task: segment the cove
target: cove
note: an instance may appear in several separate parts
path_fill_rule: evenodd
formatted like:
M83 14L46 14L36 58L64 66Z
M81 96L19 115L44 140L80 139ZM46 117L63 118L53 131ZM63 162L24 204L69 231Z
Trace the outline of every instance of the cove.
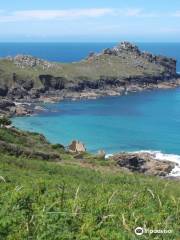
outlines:
M16 117L12 119L14 125L19 128L25 130L43 133L51 143L61 143L67 146L73 139L77 139L85 143L88 151L92 152L96 152L100 149L104 149L109 154L121 151L138 151L143 150L160 151L164 153L180 155L180 88L176 89L162 90L147 91L123 96L107 97L94 100L82 100L74 101L68 100L58 103L45 105L46 111L35 116L27 117Z

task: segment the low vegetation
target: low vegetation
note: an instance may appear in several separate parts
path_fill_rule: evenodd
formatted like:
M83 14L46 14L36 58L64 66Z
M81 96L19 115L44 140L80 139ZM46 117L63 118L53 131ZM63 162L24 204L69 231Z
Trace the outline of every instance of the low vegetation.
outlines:
M58 63L48 62L34 58L28 55L26 60L22 60L23 56L19 56L19 60L15 60L8 58L4 59L0 59L0 85L6 85L9 87L14 84L14 76L16 76L16 80L20 81L18 82L32 80L35 88L42 87L43 85L39 77L41 75L51 75L55 77L59 77L63 78L67 82L75 82L87 80L91 81L95 81L110 77L110 78L121 79L125 79L129 77L150 76L158 76L162 75L165 71L164 66L158 63L151 61L143 55L138 55L128 48L128 51L122 52L120 56L113 55L100 53L78 62L68 63ZM37 60L41 63L32 65L32 62ZM168 59L166 59L166 64L168 67Z
M4 116L2 117L0 117L0 127L4 127L10 125L11 125L11 120Z
M24 239L41 240L45 239L52 240L106 240L161 239L178 239L180 230L180 189L178 181L164 180L157 178L123 172L117 169L114 162L110 162L106 160L100 159L87 153L83 154L70 154L64 149L62 145L51 145L41 134L23 132L15 129L10 129L0 128L0 135L0 239L4 240L19 240ZM143 227L149 229L161 229L172 230L172 234L145 234L141 236L136 236L133 230L137 227ZM1 147L2 143L10 144L17 147L21 148L21 154L9 153L6 149ZM59 156L54 160L50 159L43 159L42 155L35 156L32 154L22 154L27 149L33 153L38 152Z

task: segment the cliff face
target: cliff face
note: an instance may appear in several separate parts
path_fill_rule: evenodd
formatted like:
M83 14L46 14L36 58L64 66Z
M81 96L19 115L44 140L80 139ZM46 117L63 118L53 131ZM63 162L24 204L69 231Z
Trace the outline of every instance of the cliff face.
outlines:
M85 59L79 62L67 64L59 63L53 63L29 56L23 56L19 55L15 57L10 57L0 60L0 97L8 96L9 98L16 99L32 98L34 99L38 98L44 94L55 91L64 96L68 92L78 92L95 90L108 91L117 88L116 91L122 92L127 90L129 86L135 85L139 87L146 86L163 82L167 82L177 78L176 69L176 60L162 56L158 56L148 53L140 51L138 47L128 42L123 42L117 46L111 49L106 49L100 54L92 53Z

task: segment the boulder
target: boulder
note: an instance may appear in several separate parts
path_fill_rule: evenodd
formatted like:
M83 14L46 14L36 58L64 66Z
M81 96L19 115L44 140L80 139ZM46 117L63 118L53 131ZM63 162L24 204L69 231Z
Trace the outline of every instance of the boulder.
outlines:
M99 150L96 156L97 158L101 159L105 159L106 153L104 150Z
M173 169L175 168L176 164L176 163L168 161L164 161L156 159L155 155L148 153L120 153L110 157L110 158L116 161L118 166L127 169L132 172L135 172L144 173L148 175L159 176L168 176Z
M15 114L18 116L24 116L28 115L32 113L29 108L28 110L26 107L19 105L17 105L15 110Z
M0 96L5 97L7 95L8 91L8 87L6 85L2 85L1 87L0 85Z
M75 140L73 140L71 144L68 146L68 150L71 152L78 153L86 152L86 149L84 144L79 141Z

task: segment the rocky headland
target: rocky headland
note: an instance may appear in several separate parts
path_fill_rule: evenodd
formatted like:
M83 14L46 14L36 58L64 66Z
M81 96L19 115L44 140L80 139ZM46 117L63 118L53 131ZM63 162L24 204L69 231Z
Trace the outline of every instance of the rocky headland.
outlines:
M85 98L92 99L104 96L111 96L127 94L131 92L135 92L150 89L163 89L176 87L180 85L180 77L176 72L176 60L162 56L158 56L145 52L140 51L138 47L128 42L121 42L118 46L111 49L106 49L99 53L90 53L88 57L79 62L69 63L60 63L50 62L30 56L19 55L14 57L8 57L0 60L0 114L5 115L28 115L38 111L43 111L42 107L36 106L40 103L45 102L56 102L67 98L73 100Z

